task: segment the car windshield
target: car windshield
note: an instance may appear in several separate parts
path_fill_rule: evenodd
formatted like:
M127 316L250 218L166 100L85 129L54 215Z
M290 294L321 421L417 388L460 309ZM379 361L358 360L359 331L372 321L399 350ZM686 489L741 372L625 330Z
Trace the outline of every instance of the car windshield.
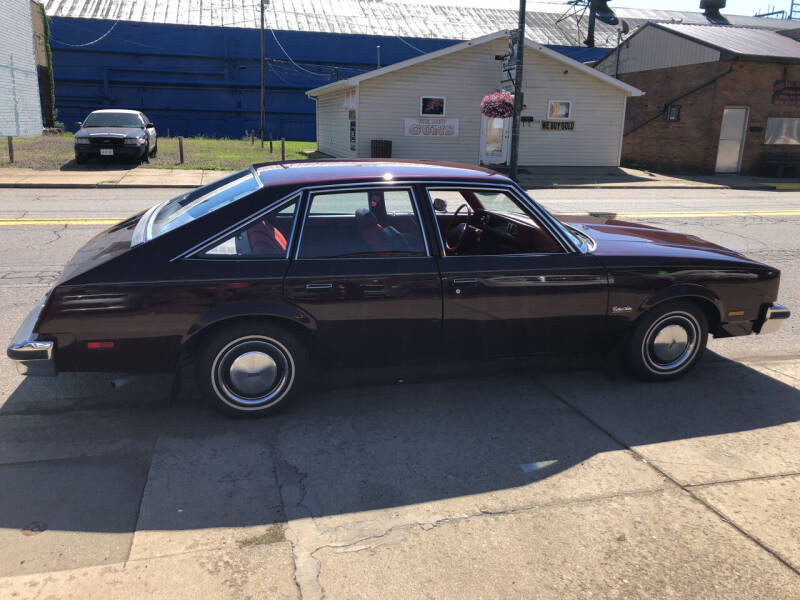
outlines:
M138 115L133 113L111 112L92 113L87 117L82 126L85 127L114 127L137 128L142 127L142 123Z
M204 216L229 204L259 189L262 185L252 170L244 170L179 196L153 209L145 226L147 227L145 239L149 240Z

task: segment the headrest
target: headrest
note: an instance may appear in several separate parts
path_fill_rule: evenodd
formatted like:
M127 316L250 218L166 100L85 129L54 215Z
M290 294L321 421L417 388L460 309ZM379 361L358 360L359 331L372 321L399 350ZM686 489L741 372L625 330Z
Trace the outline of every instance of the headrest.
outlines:
M355 215L357 224L360 228L373 228L377 227L378 223L376 216L373 212L366 208L360 208L355 211Z

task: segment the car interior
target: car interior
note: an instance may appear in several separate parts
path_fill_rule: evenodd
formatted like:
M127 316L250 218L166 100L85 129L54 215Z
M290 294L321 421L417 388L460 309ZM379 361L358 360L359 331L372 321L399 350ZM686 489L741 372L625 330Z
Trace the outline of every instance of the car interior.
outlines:
M299 251L299 258L423 256L426 250L418 218L408 190L382 190L326 193L314 195L304 224ZM452 189L428 190L447 255L484 255L564 252L562 246L512 197L503 191ZM205 254L255 258L285 256L297 202L291 204L264 216L248 228L210 250Z
M425 246L417 216L407 190L371 190L355 192L320 194L314 196L304 225L299 251L299 258L416 256L426 254Z
M473 255L551 253L560 253L565 251L554 237L539 224L517 200L505 192L463 189L430 189L429 193L447 255Z

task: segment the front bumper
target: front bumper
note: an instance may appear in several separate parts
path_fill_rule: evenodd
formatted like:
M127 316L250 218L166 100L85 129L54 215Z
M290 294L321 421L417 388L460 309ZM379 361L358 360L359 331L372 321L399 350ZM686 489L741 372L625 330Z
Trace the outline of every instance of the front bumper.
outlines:
M30 313L20 327L7 349L7 356L16 362L18 373L25 375L48 376L55 376L57 372L55 360L55 342L48 340L40 340L33 330L47 299L47 294Z
M760 334L765 334L772 333L778 330L781 326L791 315L789 308L779 304L771 303L762 305L761 314L754 327L755 331Z
M76 157L81 156L100 158L115 158L119 157L130 158L138 158L144 156L146 145L132 146L109 146L88 144L90 145L82 145L74 147ZM112 156L107 156L101 155L100 149L110 149L114 152Z

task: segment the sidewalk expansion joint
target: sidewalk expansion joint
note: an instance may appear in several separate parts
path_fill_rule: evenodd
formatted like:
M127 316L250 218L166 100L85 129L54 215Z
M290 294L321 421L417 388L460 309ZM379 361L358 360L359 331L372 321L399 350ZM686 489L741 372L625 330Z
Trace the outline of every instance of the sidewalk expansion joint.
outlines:
M758 538L739 525L720 510L701 498L691 490L694 486L682 484L635 449L621 438L610 431L546 384L539 382L540 385L557 399L576 413L597 429L602 432L613 441L629 451L637 458L649 466L661 476L672 483L683 491L693 500L714 514L723 522L773 557L777 561L796 575L800 577L800 570L780 554Z
M146 474L143 479L143 483L141 488L134 526L130 540L127 555L122 567L127 567L132 552L136 537L136 533L139 529L139 526L144 498L147 488L158 442L161 436L160 432L155 434L149 453L149 459L146 468Z

